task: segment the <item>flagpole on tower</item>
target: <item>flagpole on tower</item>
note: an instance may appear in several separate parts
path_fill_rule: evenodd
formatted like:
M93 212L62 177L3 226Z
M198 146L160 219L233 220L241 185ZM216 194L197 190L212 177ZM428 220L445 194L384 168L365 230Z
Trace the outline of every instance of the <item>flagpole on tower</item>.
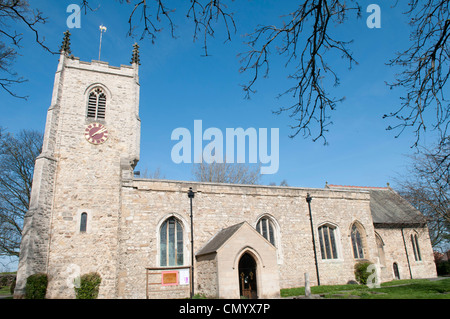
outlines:
M99 57L98 59L100 62L101 58L101 54L102 42L102 38L103 32L106 32L107 30L108 29L104 26L102 25L99 27L100 31L100 42L99 53Z

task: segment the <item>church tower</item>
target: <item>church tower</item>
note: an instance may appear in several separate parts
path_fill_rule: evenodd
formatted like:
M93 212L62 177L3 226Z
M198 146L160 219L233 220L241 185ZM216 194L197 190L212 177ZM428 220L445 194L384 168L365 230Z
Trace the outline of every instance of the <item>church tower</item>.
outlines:
M117 290L118 254L118 233L120 226L121 184L132 177L133 170L139 159L140 139L139 94L139 46L135 43L131 64L114 67L103 61L84 62L70 55L70 34L67 30L61 49L60 59L56 72L51 105L48 111L42 153L36 160L30 206L24 220L23 235L15 295L19 298L24 295L26 280L33 273L46 273L49 279L47 298L74 298L73 279L85 273L96 272L100 274L102 281L99 298L114 298Z

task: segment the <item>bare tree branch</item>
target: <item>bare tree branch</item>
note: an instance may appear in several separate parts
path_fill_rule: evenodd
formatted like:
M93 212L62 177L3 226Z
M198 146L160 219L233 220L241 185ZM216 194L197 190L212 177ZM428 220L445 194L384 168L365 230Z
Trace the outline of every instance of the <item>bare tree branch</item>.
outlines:
M447 152L444 157L439 151L443 148L439 146L434 150L431 151L424 149L417 155L411 157L413 161L412 165L406 174L396 179L400 194L427 217L433 245L438 245L445 242L450 243L450 199L449 168L450 164L449 151L449 145L447 145Z
M162 174L160 166L153 171L149 171L146 167L141 173L140 171L138 176L139 178L148 179L166 179L165 175L163 174Z
M128 36L135 36L135 32L139 29L143 29L140 36L141 40L148 37L154 44L157 37L157 34L163 30L163 20L168 24L168 28L172 37L176 38L175 32L176 26L172 17L176 10L170 8L165 4L169 1L161 0L118 0L120 3L130 5L132 8L129 17L128 23L129 25ZM208 46L207 41L209 36L213 38L215 34L214 25L222 21L225 25L227 36L225 41L231 41L231 34L236 32L236 26L232 13L228 12L228 7L224 4L225 0L191 0L186 9L187 10L186 17L194 22L194 33L193 37L196 41L202 33L204 55L208 57ZM89 4L89 0L82 0L81 5L87 14L87 10L94 11Z
M194 180L202 182L224 183L237 184L243 184L252 185L259 184L261 178L260 165L253 165L230 163L218 163L216 162L210 163L201 162L193 165L192 173Z
M156 34L163 29L157 26L161 21L163 16L168 22L171 34L174 38L174 32L175 26L172 20L171 15L175 10L169 8L165 6L164 1L160 0L148 1L150 0L140 0L138 1L133 1L134 7L128 20L129 26L128 36L133 36L138 24L134 25L134 18L139 19L140 23L143 23L143 29L141 37L141 40L148 36L149 36L153 44L156 38ZM126 0L126 4L132 4L132 0ZM123 4L124 0L118 0ZM153 2L153 5L149 4Z
M295 131L290 137L294 137L301 133L306 137L311 136L313 124L318 124L318 130L314 134L314 141L323 138L326 144L325 134L328 130L327 126L331 124L329 114L343 98L331 98L325 89L327 76L331 78L335 86L339 85L339 78L326 61L325 55L329 52L339 53L349 64L350 69L356 62L348 48L351 41L338 40L331 35L330 28L331 24L342 24L349 12L353 11L360 17L360 6L354 1L305 0L296 11L289 14L288 22L279 27L275 26L261 26L248 36L250 50L243 55L241 72L253 72L253 76L247 85L243 86L247 98L256 91L253 86L261 76L267 77L269 73L269 59L273 46L278 54L287 58L286 67L297 61L289 78L297 84L280 95L290 94L297 100L293 105L280 108L277 114L288 111L298 124L290 127Z
M400 108L394 112L384 115L385 118L392 117L400 121L396 126L388 126L388 130L399 130L397 137L407 128L413 128L416 136L414 147L419 145L421 134L429 128L436 130L440 133L440 144L444 145L448 135L450 115L449 101L445 94L449 87L447 82L450 75L450 47L448 42L450 35L450 4L447 0L431 1L422 1L414 0L409 3L410 9L405 13L411 16L410 24L413 29L411 36L411 46L403 52L398 53L396 57L390 61L387 65L403 67L404 71L397 75L395 82L387 84L392 88L399 87L406 89L406 96L402 97L402 103ZM430 122L426 120L427 113L435 118Z
M237 31L236 25L232 14L226 11L227 6L223 4L223 1L217 0L209 0L204 4L198 0L191 0L191 6L186 17L193 19L195 25L194 30L194 40L198 39L199 33L203 33L203 39L205 56L208 56L207 43L208 37L214 37L215 32L212 23L217 23L219 19L222 20L225 25L227 34L227 38L225 42L231 41L231 30Z
M56 54L50 48L45 45L45 39L40 36L38 30L38 26L47 22L47 20L39 10L30 8L28 1L22 0L0 0L0 35L6 39L8 43L3 42L3 39L0 40L0 74L3 73L9 74L5 77L0 75L0 87L14 97L27 99L27 96L21 96L13 92L11 88L14 84L19 84L24 82L23 78L17 76L17 74L11 70L13 62L18 54L16 50L21 48L20 43L23 38L23 33L17 33L16 26L21 24L34 35L36 43L45 50L51 53Z
M16 136L6 133L0 126L0 256L18 256L19 252L23 222L23 218L28 210L30 198L35 159L40 154L43 136L42 134L34 131L23 131Z

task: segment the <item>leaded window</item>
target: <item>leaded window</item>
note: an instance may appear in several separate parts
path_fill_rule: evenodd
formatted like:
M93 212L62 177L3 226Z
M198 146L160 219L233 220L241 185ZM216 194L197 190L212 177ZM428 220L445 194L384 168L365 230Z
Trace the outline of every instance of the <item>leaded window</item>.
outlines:
M364 257L363 241L362 238L361 233L355 223L352 227L351 234L352 245L354 258L357 259L363 259Z
M338 257L336 242L336 228L329 225L325 225L320 227L319 228L319 236L320 248L322 256L322 259L337 259Z
M411 242L412 242L415 259L417 261L421 261L421 255L419 246L418 237L415 233L414 235L411 235Z
M160 232L160 266L180 266L184 264L183 257L183 229L181 224L176 218L172 217L164 222L161 227Z
M264 217L259 220L256 226L256 230L266 239L273 245L275 246L276 241L275 240L275 228L272 221L268 218Z

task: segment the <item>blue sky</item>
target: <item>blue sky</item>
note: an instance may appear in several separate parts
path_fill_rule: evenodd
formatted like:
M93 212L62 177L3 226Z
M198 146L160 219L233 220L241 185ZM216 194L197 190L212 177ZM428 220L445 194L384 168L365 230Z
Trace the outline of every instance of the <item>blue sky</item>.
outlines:
M252 0L231 2L230 9L234 11L238 30L232 37L232 41L224 43L226 36L223 23L216 26L216 37L208 42L209 57L203 57L202 41L193 42L193 23L185 19L186 7L179 9L174 16L176 40L172 38L163 19L162 26L166 29L159 33L154 44L148 39L140 40L139 29L136 38L127 37L128 17L133 7L110 1L90 1L95 11L81 16L81 29L71 29L71 52L85 62L98 59L99 27L103 23L108 29L103 38L102 60L116 66L130 63L133 43L137 41L141 47L141 66L140 70L141 92L140 114L142 122L141 141L141 160L136 170L154 170L158 168L167 179L191 180L191 164L173 164L171 151L176 142L171 140L172 131L179 127L185 127L193 132L194 120L202 120L204 129L215 126L225 132L226 128L280 128L280 164L278 174L263 176L262 183L287 181L290 186L309 187L324 187L326 181L332 184L367 186L384 186L396 176L405 172L408 162L406 155L415 152L411 147L415 139L411 131L405 131L398 139L395 132L385 130L388 125L395 125L395 121L382 118L383 114L396 110L400 104L401 89L390 90L384 82L393 80L396 70L384 64L398 52L407 48L409 36L408 17L402 14L404 7L390 8L395 1L361 0L362 19L350 19L333 30L341 40L355 40L350 48L359 64L349 71L346 62L338 57L331 57L329 62L340 77L341 86L329 88L331 95L346 98L331 115L333 123L327 135L328 145L298 136L294 139L288 138L292 132L288 125L296 124L287 114L275 115L271 112L293 102L290 98L277 99L277 95L291 86L283 62L274 55L269 77L258 81L256 85L257 92L247 101L240 85L247 83L252 73L239 74L239 53L247 51L242 34L251 32L258 24L281 24L280 16L293 12L299 1ZM36 44L31 34L25 33L20 54L13 66L14 70L29 81L13 88L16 93L29 96L27 101L10 97L5 91L0 91L0 125L14 133L24 129L44 130L47 109L50 105L53 82L59 56L49 54ZM78 1L41 1L30 1L32 6L37 6L48 18L48 23L38 28L46 44L56 51L59 47L66 29L67 6ZM366 7L372 3L380 4L382 15L382 29L368 29ZM169 1L171 6L176 7L184 1ZM429 136L423 143L432 143Z

